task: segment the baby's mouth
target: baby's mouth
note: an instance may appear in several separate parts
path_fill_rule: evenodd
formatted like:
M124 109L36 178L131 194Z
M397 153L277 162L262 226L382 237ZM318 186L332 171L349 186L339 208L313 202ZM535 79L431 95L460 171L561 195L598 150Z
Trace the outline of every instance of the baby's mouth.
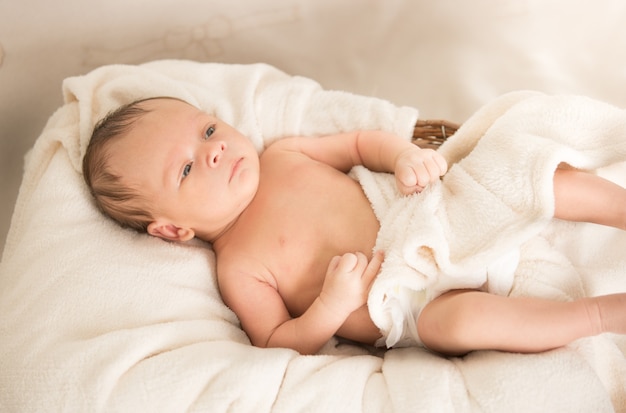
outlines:
M231 173L229 179L229 184L239 170L243 160L243 158L241 158L239 159L233 163L233 165L231 169Z

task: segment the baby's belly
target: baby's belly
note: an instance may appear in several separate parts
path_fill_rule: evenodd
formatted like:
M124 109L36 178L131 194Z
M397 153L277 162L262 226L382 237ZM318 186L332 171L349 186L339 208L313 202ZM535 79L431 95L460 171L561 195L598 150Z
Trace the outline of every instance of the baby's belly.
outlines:
M332 257L350 252L361 252L370 258L376 241L379 224L369 202L362 190L360 184L341 172L324 165L297 163L287 171L282 170L280 174L269 176L262 183L256 201L262 206L264 223L263 233L273 234L267 250L273 257L271 271L276 281L278 291L292 316L296 317L304 313L321 292L329 263ZM341 334L347 338L363 341L379 334L371 322L366 307L347 320L346 327L342 327Z
M332 210L323 205L327 213L320 215L309 213L303 207L301 215L291 217L290 222L275 233L276 257L272 271L277 282L279 291L292 316L300 316L319 295L322 289L330 261L335 256L356 252L361 252L370 258L375 243L379 225L368 203L364 205L361 198L350 203L352 209L334 206Z

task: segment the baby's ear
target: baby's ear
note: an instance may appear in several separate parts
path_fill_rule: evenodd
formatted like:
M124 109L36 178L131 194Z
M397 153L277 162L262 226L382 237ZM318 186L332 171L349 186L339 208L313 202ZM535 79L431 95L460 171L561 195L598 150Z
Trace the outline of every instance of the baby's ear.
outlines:
M182 242L190 240L196 235L193 230L188 228L184 228L178 227L170 223L155 221L148 225L147 231L150 235L171 241L177 241Z

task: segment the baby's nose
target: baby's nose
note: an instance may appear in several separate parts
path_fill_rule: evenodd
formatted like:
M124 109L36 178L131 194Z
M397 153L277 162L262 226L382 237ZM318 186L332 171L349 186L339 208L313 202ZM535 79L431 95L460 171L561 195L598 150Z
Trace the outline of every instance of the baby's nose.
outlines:
M207 157L207 163L210 167L214 167L218 166L222 156L225 151L227 147L226 143L222 142L214 142L211 146L208 152Z

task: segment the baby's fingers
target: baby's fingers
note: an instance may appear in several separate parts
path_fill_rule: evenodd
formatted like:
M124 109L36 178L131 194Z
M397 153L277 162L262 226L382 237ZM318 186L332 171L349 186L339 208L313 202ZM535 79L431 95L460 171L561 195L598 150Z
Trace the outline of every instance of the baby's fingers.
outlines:
M347 253L337 258L338 260L336 267L337 271L344 273L352 272L356 268L358 263L359 263L359 259L357 255L352 253Z
M439 168L439 176L442 176L446 174L448 169L448 165L446 160L440 153L436 152L435 151L435 155L434 159L437 164Z
M417 186L423 189L424 188L439 178L438 168L434 161L430 160L427 160L422 163L414 167L415 172L417 176Z
M445 159L437 152L433 150L423 150L426 151L424 154L423 164L424 168L427 172L427 177L433 182L443 175L447 172L447 163Z
M416 192L421 192L424 188L440 179L447 171L447 162L438 152L428 149L422 149L412 153L410 157L404 158L396 167L396 178L400 191L405 194L410 194Z
M425 163L426 168L427 168L432 179L435 180L444 175L447 171L447 162L437 151L432 151L432 157L426 160Z
M340 256L333 256L329 264L327 272L330 273L336 271L337 268L341 258Z
M441 166L435 159L431 159L424 163L423 167L425 172L419 175L420 179L418 179L418 185L425 187L430 184L439 180L440 177L445 173L445 169L442 170Z
M395 174L397 179L399 183L407 187L412 187L417 185L418 181L418 176L413 166L407 164L400 167L396 169Z
M384 259L384 253L382 250L378 250L373 254L372 258L369 262L362 276L362 277L366 284L368 288L367 287L368 292L375 279L380 270L380 268Z
M402 194L409 195L417 192L421 192L431 181L429 173L424 164L416 164L418 165L407 166L396 173L396 180L398 188Z

